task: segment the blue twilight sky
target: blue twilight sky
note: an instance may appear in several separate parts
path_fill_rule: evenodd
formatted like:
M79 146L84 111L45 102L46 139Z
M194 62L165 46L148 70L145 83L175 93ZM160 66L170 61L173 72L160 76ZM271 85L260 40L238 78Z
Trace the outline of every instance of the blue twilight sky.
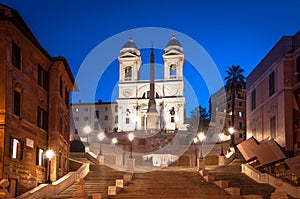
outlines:
M1 3L11 7L18 11L41 44L52 56L62 55L66 57L75 77L84 60L96 46L107 39L119 33L132 29L144 27L160 27L170 29L184 34L198 42L203 47L213 60L221 74L223 79L226 75L225 70L232 65L241 65L245 70L246 77L283 35L294 35L300 28L300 0L274 0L270 1L254 0L249 1L237 0L213 0L209 1L199 0L180 0L166 1L160 0L140 1L126 0L128 1L116 0L105 1L91 0L84 1L80 0L0 0ZM209 92L200 74L196 73L191 63L187 62L184 74L188 81L186 85L187 112L198 104L208 108ZM112 94L118 80L118 62L116 59L106 70L100 80L94 101L100 99L107 101L114 100L116 95ZM142 71L147 71L149 60L149 49L141 50L144 67ZM162 63L162 50L156 49L155 54L155 62ZM149 47L152 40L151 35L144 39L149 40ZM196 95L198 101L188 95ZM122 44L126 42L127 38L123 38ZM164 46L169 41L166 39ZM158 65L155 72L159 71ZM194 91L196 94L189 93ZM82 99L85 101L90 99Z

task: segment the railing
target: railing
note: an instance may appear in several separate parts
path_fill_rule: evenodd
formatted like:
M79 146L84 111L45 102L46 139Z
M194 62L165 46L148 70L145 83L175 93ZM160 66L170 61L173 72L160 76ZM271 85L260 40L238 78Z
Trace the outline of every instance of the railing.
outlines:
M56 195L67 188L68 187L75 183L78 178L83 178L87 175L89 171L89 167L90 163L83 163L81 167L76 171L74 172L70 172L61 178L51 184L42 184L27 192L15 198L18 199L29 199L44 198L48 198L52 197Z
M262 173L258 170L252 167L251 165L247 164L243 164L241 165L242 169L242 173L244 173L248 176L254 180L259 183L267 183L273 186L274 187L276 187L276 183L275 183L278 178L275 177L266 173ZM281 188L289 195L296 198L300 198L300 188L299 186L295 186L286 182L283 181L282 184L283 184Z

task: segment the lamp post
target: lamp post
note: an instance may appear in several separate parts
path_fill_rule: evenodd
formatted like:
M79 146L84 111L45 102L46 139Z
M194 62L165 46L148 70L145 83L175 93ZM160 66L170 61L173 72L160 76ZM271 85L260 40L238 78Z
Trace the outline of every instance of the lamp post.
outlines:
M87 135L87 144L88 142L89 134L92 130L90 126L88 125L84 127L83 130Z
M236 148L235 144L235 140L234 136L235 130L233 127L232 127L228 128L228 130L229 134L230 132L231 138L232 147Z
M197 167L197 149L196 145L198 141L197 137L195 137L194 136L193 141L195 148L195 164Z
M105 137L105 136L104 132L100 132L98 135L98 138L100 142L99 141L100 145L99 152L99 156L102 156L102 152L101 143Z
M220 141L221 145L221 151L220 156L224 156L223 147L223 141L225 137L225 134L224 133L220 133L219 136Z
M134 138L134 134L133 133L129 133L128 136L128 138L130 142L130 154L129 158L133 158L132 153L132 142Z
M54 154L53 150L47 150L46 153L46 158L48 159L47 168L47 183L51 184L52 183L51 180L50 171L51 173L50 165L51 167L51 160L54 155Z
M200 134L199 132L197 136L198 138L201 143L200 155L200 159L203 159L202 148L203 144L202 143L205 139L206 137L204 133L202 132L200 132Z

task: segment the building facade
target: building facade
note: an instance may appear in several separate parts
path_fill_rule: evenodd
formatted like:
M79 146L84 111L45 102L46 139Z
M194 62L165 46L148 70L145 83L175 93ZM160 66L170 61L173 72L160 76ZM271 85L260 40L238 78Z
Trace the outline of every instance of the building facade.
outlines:
M232 127L232 99L231 91L225 89L227 88L223 87L211 95L210 100L210 104L211 124L213 125L213 129L215 129L216 133L224 132L224 133L229 135L228 128ZM234 119L235 139L235 143L238 143L247 138L245 134L246 130L246 89L242 88L235 96L235 108Z
M299 108L300 102L299 98L300 88L300 31L293 36L283 36L278 42L247 77L247 134L254 137L259 141L274 139L282 147L291 152L299 153L300 143L300 115Z
M10 183L9 190L12 196L19 195L35 187L40 183L44 183L48 180L54 181L65 174L69 171L68 158L69 160L69 119L70 121L69 98L70 92L73 90L74 80L68 64L65 58L61 57L51 57L43 48L36 39L17 11L3 5L0 5L0 89L1 93L0 100L0 179L8 179ZM45 152L50 149L54 151L54 155L50 162L45 156ZM49 168L50 173L46 172Z
M149 108L148 104L150 96L150 81L144 80L140 80L139 75L142 64L140 53L136 45L130 37L128 42L124 44L120 52L119 61L119 81L118 85L119 89L119 98L117 99L118 109L118 119L119 117L118 128L119 131L125 131L146 130L149 125ZM183 48L174 35L171 40L167 44L162 55L164 63L164 79L154 81L154 93L156 114L158 118L152 128L161 129L173 130L177 129L182 130L186 130L186 126L184 123L184 109L185 105L184 88L183 73L184 57Z
M71 132L73 133L77 132L82 141L91 143L92 142L97 142L97 135L99 132L103 132L107 133L116 131L118 126L118 106L116 102L102 102L102 100L98 100L98 102L94 103L73 103L71 106L72 113L71 114ZM85 129L86 127L90 127L90 132L86 132ZM72 136L70 139L73 140Z

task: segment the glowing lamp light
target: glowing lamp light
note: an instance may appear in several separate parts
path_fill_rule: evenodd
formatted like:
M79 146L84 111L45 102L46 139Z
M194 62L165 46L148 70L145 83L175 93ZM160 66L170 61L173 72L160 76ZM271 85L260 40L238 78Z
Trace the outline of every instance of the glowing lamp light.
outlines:
M102 132L98 134L98 139L101 141L103 141L104 137L105 139L105 134Z
M54 155L54 151L52 150L47 150L46 152L46 156L50 161Z
M90 126L85 126L83 129L84 132L86 133L90 133L92 130Z
M115 144L118 142L117 138L114 137L112 140L112 143Z
M232 135L235 131L233 127L229 127L231 128L228 128L229 133Z
M134 134L133 133L129 133L128 136L128 140L129 138L130 142L132 142L134 138Z
M225 137L225 134L224 133L220 133L219 136L220 141L223 141Z
M195 144L198 142L198 139L195 137L194 136L193 141Z
M201 143L204 139L205 140L206 137L202 131L200 134L199 132L197 136Z

